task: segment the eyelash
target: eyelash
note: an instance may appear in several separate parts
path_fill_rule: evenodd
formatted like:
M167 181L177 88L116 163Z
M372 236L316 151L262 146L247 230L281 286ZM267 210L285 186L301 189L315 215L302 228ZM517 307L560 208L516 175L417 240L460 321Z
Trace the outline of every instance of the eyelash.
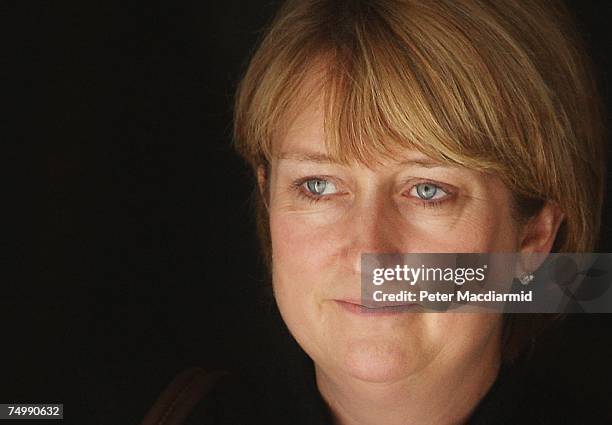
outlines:
M312 205L322 201L327 201L331 200L331 196L316 196L311 194L308 190L304 188L304 184L310 180L328 180L327 176L311 176L303 178L297 180L292 183L291 188L297 193L298 197L311 203ZM442 200L429 201L423 200L417 201L425 208L440 208L442 204L446 202L452 193L441 186L431 181L420 181L409 188L411 189L421 184L430 184L443 191L448 195ZM421 199L417 197L416 199Z

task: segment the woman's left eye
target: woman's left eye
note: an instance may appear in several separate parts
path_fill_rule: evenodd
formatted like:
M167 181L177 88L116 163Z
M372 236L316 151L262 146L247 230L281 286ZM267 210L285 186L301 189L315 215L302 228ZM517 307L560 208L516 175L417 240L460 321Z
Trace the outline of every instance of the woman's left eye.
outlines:
M442 188L432 183L419 183L412 187L409 194L425 201L432 201L437 200L444 197L448 195Z

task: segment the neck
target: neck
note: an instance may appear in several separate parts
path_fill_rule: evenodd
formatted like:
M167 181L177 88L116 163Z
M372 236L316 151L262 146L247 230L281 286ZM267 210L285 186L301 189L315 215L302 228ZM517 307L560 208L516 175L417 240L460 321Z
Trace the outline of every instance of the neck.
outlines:
M329 374L315 365L317 385L322 396L330 409L336 425L414 425L427 423L433 425L456 425L465 424L476 406L488 391L497 377L500 366L500 351L498 341L492 341L481 356L469 363L435 360L424 369L403 379L388 383L366 382L342 373Z

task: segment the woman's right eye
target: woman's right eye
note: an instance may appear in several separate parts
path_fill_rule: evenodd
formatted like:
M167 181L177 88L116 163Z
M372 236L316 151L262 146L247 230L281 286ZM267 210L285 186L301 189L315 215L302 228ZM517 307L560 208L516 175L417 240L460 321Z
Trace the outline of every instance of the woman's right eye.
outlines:
M333 194L337 192L335 185L331 181L323 179L317 178L306 180L303 184L309 193L315 196L321 196Z

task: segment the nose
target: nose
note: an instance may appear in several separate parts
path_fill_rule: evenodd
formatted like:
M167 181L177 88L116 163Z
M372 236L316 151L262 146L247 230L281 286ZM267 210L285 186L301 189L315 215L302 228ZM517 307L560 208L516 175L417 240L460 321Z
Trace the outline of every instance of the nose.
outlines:
M343 263L355 274L362 274L362 254L400 254L405 247L405 228L401 222L401 218L392 199L382 191L379 190L366 196L356 197L346 217L346 222L344 228L346 233ZM397 261L395 256L368 255L367 262L375 267L386 267L385 263Z

